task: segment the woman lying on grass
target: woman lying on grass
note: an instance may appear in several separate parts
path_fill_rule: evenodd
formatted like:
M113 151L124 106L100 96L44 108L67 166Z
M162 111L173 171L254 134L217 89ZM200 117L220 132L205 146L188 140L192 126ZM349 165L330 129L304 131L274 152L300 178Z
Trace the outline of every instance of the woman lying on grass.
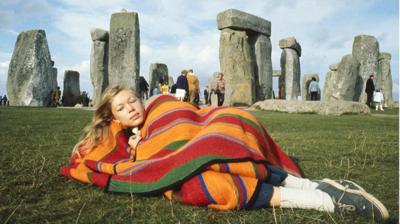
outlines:
M106 90L90 124L85 130L81 140L75 147L71 159L70 164L61 168L61 174L84 183L93 184L113 192L130 192L142 195L151 195L164 194L166 198L190 205L205 206L219 210L250 209L265 207L297 208L312 209L329 212L352 212L378 220L388 219L388 212L384 205L358 185L351 181L324 179L320 181L312 181L302 178L298 168L273 140L253 115L241 109L229 107L209 107L200 109L188 103L182 102L170 95L161 95L148 104L146 108L132 90L116 86ZM139 131L132 134L132 129Z

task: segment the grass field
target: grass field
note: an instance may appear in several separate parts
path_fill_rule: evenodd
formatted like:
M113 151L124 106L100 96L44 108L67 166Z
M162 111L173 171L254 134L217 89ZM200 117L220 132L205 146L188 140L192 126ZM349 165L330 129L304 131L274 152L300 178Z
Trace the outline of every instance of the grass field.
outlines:
M193 207L170 202L162 197L139 197L134 195L106 193L92 186L86 186L62 177L57 169L67 162L72 148L80 134L81 129L90 121L93 111L50 108L0 108L0 223L372 223L370 220L351 215L343 216L307 210L275 209L265 209L246 211L219 212L205 208ZM382 201L388 209L391 217L390 223L399 223L399 153L399 123L398 110L387 110L383 112L374 112L369 116L348 115L339 117L308 114L292 114L257 111L253 112L263 123L271 135L285 150L289 155L295 157L307 178L320 179L325 177L336 178L344 178L354 180Z

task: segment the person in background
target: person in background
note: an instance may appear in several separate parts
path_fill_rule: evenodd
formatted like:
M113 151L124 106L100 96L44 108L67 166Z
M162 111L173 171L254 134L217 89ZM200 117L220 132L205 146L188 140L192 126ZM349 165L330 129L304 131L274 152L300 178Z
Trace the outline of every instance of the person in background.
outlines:
M204 90L204 94L203 92L204 95L205 105L209 105L209 96L208 87L207 85L205 89Z
M375 109L378 110L378 108L382 111L384 111L383 108L384 97L381 91L379 90L381 89L378 89L374 92L373 97L373 101L375 105Z
M374 81L373 83L374 75L370 75L369 79L367 80L366 85L365 91L367 94L367 101L366 103L368 107L372 107L372 102L373 94L375 90Z
M176 96L179 100L184 101L185 101L186 98L188 93L188 81L186 77L187 75L187 71L182 69L181 74L178 78L176 84Z
M312 77L312 80L309 85L308 92L311 96L311 101L317 101L318 97L318 92L319 94L320 90L318 82L317 82L315 77Z
M188 82L189 98L189 102L196 104L196 98L198 97L199 93L199 81L197 75L193 73L193 69L189 69L186 77Z
M221 73L218 80L217 84L217 88L216 92L218 99L218 106L222 106L224 101L225 87L225 81L223 77L224 76L223 73Z
M1 103L0 104L4 106L9 106L9 102L7 97L6 94L5 94L2 99Z
M149 85L143 76L140 76L139 79L139 92L141 99L145 100L149 98L149 94L148 93L149 89Z
M169 87L167 82L165 82L161 87L161 93L164 94L169 94Z

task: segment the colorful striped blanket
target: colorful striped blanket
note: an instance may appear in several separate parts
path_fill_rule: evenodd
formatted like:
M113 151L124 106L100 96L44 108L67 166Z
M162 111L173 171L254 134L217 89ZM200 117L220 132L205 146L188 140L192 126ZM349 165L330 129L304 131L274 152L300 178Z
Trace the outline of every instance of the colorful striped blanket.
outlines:
M190 104L178 101L174 96L162 95L157 98L146 107L145 121L141 129L142 140L136 150L131 150L127 143L129 136L128 132L113 122L110 125L109 137L110 141L99 145L90 152L80 158L76 154L72 156L70 164L61 168L61 174L81 182L93 184L114 192L131 192L144 195L164 194L169 198L189 204L214 206L218 209L228 209L244 207L251 201L261 182L268 181L269 173L268 164L295 175L300 176L299 169L272 139L263 127L252 114L244 110L230 107L209 107L200 109ZM226 191L233 191L234 199L228 199L222 195Z

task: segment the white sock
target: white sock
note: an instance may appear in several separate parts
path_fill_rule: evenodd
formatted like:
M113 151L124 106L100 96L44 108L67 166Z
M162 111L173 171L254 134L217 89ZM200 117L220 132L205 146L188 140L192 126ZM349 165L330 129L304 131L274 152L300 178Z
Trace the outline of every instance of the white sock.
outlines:
M332 213L334 212L334 204L332 200L328 194L322 191L318 190L309 190L297 189L293 188L279 187L281 191L281 195L280 208L292 208L309 209L313 209L321 211L324 211Z
M282 186L284 187L302 189L308 189L312 190L317 188L319 184L310 180L309 179L296 177L292 175L288 174L287 178L282 182Z

